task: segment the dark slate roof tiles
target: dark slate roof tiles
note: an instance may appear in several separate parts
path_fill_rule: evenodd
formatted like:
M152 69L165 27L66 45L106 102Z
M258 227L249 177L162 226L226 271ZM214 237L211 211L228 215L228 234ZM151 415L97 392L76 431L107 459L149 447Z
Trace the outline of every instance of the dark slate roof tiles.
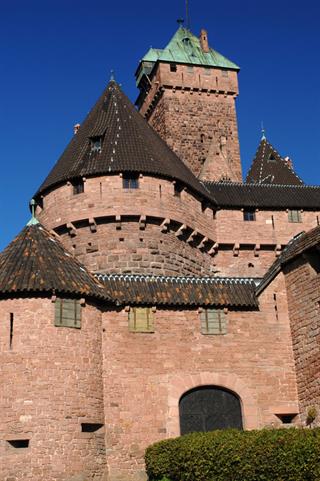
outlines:
M120 305L178 306L190 307L205 306L232 307L237 308L257 308L258 304L255 295L255 284L254 279L227 278L193 277L183 277L136 275L96 274L96 276L100 282L104 283L107 295L117 300Z
M38 191L37 195L60 183L80 177L126 172L133 172L160 176L179 181L205 197L210 197L205 188L185 165L149 125L124 94L116 82L111 81L102 95L87 117ZM90 137L102 136L102 147L101 152L91 151Z
M303 182L294 171L290 160L283 158L271 144L264 137L260 143L251 167L247 175L246 182L249 183L256 183L261 184L268 183L288 185L303 185Z
M290 185L259 184L224 182L216 182L204 181L203 183L208 191L210 192L215 204L222 208L242 208L279 209L301 209L320 210L320 186Z
M25 227L0 255L0 294L19 293L52 292L87 296L106 299L106 295L104 289L99 283L85 268L82 264L66 251L58 239L47 231L41 224L37 224Z

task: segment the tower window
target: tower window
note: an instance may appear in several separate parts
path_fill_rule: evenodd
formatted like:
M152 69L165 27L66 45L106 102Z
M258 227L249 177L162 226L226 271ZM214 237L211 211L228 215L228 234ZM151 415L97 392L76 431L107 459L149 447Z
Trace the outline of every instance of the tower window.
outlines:
M64 327L81 328L81 308L80 301L75 299L62 299L58 298L55 302L55 318L54 325L58 327Z
M84 181L81 179L76 179L73 183L73 194L75 195L80 194L84 192Z
M102 147L102 137L100 136L90 137L90 148L91 152L99 152L100 154Z
M256 215L254 210L244 210L243 213L243 220L246 221L255 221L256 219Z
M127 176L123 176L123 188L126 189L138 189L139 187L139 179L137 175L125 175Z
M300 223L302 222L302 218L301 213L299 210L288 210L288 221L292 223Z
M200 313L201 327L201 334L221 335L227 333L227 325L226 316L223 310L209 309L205 309Z
M154 315L151 308L141 308L135 307L130 309L128 315L129 327L130 332L142 332L140 333L154 332Z
M170 71L172 72L176 72L177 70L177 65L173 63L171 63L170 66Z

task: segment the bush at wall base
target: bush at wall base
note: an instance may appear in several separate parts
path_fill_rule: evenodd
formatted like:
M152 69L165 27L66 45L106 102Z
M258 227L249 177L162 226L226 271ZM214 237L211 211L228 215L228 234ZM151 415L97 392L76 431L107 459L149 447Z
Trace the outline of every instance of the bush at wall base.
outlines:
M320 481L320 428L312 429L268 429L253 431L226 430L203 433L194 433L172 439L161 441L147 448L145 457L147 472L150 481Z

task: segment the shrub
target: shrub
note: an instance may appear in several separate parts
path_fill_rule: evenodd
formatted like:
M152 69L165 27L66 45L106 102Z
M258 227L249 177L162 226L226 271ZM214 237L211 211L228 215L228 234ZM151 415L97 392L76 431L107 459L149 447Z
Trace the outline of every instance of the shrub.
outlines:
M207 433L193 433L177 438L161 441L151 446L147 449L145 457L148 476L150 481L280 481L320 481L320 429L292 429L241 431L233 430L215 431Z

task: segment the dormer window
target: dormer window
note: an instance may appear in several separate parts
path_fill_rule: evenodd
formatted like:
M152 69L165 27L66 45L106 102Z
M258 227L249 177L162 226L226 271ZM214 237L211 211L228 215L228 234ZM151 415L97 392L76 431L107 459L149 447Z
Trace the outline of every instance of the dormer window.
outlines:
M132 174L130 175L124 175L123 178L123 188L126 189L138 189L139 187L139 179L138 175Z
M243 211L243 220L246 221L255 221L256 219L256 215L255 210L247 209Z
M96 136L90 138L90 148L91 152L99 152L100 154L102 147L102 136Z
M72 182L73 187L73 195L77 195L83 193L84 191L84 183L83 179L77 179Z

